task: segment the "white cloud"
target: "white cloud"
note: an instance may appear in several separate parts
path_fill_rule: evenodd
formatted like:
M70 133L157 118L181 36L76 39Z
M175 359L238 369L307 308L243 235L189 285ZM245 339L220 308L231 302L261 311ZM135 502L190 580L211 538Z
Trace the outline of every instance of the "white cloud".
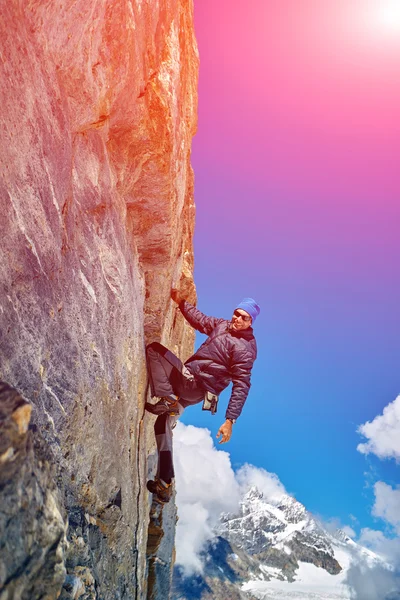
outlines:
M379 555L387 562L388 569L383 565L377 565L370 568L360 565L356 565L349 571L347 582L353 588L355 600L380 600L388 596L392 592L400 590L400 579L398 573L400 562L400 540L398 536L390 537L380 530L375 530L368 528L361 529L358 543ZM400 532L400 490L395 490L383 482L379 481L374 485L375 497L375 503L373 509L373 514L384 519L390 525Z
M375 530L368 528L362 528L358 542L358 543L367 548L368 548L388 561L388 563L395 566L400 564L400 539L396 537L392 538L387 537L381 530Z
M365 564L352 564L347 574L345 582L351 589L351 598L354 600L384 600L391 592L395 592L399 590L399 580L394 573L380 565L372 566Z
M239 501L239 486L235 478L228 453L216 449L209 430L188 426L178 423L174 435L174 458L177 494L176 500L178 508L179 519L176 532L176 563L182 566L186 574L196 571L202 571L202 566L199 555L206 542L213 537L212 529L217 522L221 512L228 512L236 509Z
M400 535L400 488L395 489L381 481L376 482L374 487L375 495L375 503L373 509L373 513L374 515L383 519L393 527L394 527L398 535Z
M346 534L348 537L353 539L357 537L356 533L352 527L348 525L343 523L340 518L334 517L327 519L318 514L314 513L313 512L313 516L316 521L319 522L322 527L331 534L335 536L335 535L339 530ZM349 519L355 518L351 515L349 515Z
M384 408L382 415L378 415L372 422L368 422L362 425L358 428L358 432L368 439L367 443L362 443L357 446L357 450L364 454L372 453L381 458L395 458L396 462L400 462L400 394L395 400Z
M238 483L242 494L243 494L249 489L254 486L260 491L268 502L275 504L279 502L283 495L287 494L286 490L276 474L270 473L263 469L249 464L246 464L237 471L236 478Z
M350 538L352 539L356 537L356 532L350 526L344 525L346 526L342 526L342 529L345 534Z
M353 563L350 568L346 578L346 583L351 587L353 600L381 600L391 597L391 592L398 592L400 589L400 579L395 566L400 564L400 540L397 538L388 538L382 531L365 528L361 530L360 536L357 542L381 557L388 562L380 564L371 564L367 561L364 563Z
M384 533L380 530L375 530L368 528L362 528L358 542L362 545L372 550L378 554L382 554L380 550L382 547L383 541L386 540Z
M400 541L398 536L400 532L400 488L394 489L383 481L377 481L374 485L375 501L372 511L373 515L383 519L386 523L392 534L397 533L396 537L387 535L382 531L366 528L362 529L358 542L384 558L388 564L388 569L383 564L367 569L360 565L353 565L348 574L347 583L353 588L355 595L355 600L381 600L394 591L398 592L400 588L400 580L397 572L400 566ZM373 421L360 426L357 430L369 441L358 445L357 450L364 454L374 453L380 459L393 458L399 463L400 459L400 395L395 400L384 408L382 415L378 415Z
M187 504L180 502L177 494L178 514L179 518L176 531L176 564L181 566L187 576L194 572L203 572L203 566L200 557L200 553L205 543L213 537L212 528L213 515L200 503Z
M248 464L240 468L236 474L232 468L229 454L216 448L209 430L185 425L178 422L174 435L174 458L177 494L176 499L179 517L176 533L176 563L182 567L186 575L202 571L202 564L199 556L207 541L213 538L213 528L217 523L222 512L236 512L241 496L253 486L257 487L269 502L277 502L286 493L284 487L276 475Z

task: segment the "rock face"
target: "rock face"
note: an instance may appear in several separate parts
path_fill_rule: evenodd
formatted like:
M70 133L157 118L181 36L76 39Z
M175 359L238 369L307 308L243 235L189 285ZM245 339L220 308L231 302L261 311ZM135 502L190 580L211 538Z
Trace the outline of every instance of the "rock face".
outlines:
M46 447L40 435L35 435L28 428L31 416L31 406L12 388L0 382L0 421L1 427L0 450L0 538L2 545L1 554L3 558L0 573L0 587L7 590L0 597L28 599L32 597L44 597L48 589L60 589L66 574L64 562L65 558L67 520L65 511L62 506L62 499L54 477L54 470L46 460Z
M145 485L148 466L145 458L153 448L152 417L144 417L143 407L147 390L144 343L158 339L186 358L192 352L194 337L168 298L171 284L181 288L194 301L192 237L194 225L193 176L190 164L191 141L196 127L198 57L193 29L192 0L32 0L1 2L0 39L0 122L1 126L0 163L0 378L15 388L32 404L30 427L17 458L35 466L33 480L18 484L10 474L0 491L0 507L26 485L41 488L45 507L47 501L59 511L57 565L30 552L41 541L38 524L27 547L22 535L14 551L22 560L8 563L0 542L0 598L10 600L28 561L33 574L43 561L42 589L25 577L24 598L56 598L60 593L64 571L68 571L61 598L146 598L146 553L149 501ZM68 550L62 540L68 520Z

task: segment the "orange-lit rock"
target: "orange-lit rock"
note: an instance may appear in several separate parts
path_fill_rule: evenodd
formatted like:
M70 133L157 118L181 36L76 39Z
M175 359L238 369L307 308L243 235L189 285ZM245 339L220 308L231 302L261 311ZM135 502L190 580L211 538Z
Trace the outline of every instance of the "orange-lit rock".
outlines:
M72 578L85 567L88 581L93 577L100 598L146 598L145 557L149 506L144 484L147 476L146 458L153 442L152 420L142 422L146 385L144 342L158 339L171 346L178 345L184 358L192 351L193 335L169 300L170 287L180 285L194 298L192 238L194 223L193 176L190 164L191 141L196 127L198 59L194 35L192 0L11 0L2 3L0 26L0 171L0 377L23 393L33 404L32 421L47 444L49 460L58 467L58 482L69 517L69 548L64 563ZM26 589L20 597L35 600L34 590ZM55 598L60 590L52 589Z

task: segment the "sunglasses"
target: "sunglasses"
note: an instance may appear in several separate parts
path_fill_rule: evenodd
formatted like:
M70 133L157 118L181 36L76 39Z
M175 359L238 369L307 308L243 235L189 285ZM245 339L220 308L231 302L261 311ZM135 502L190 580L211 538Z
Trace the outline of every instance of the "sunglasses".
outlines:
M243 321L247 322L251 320L251 317L249 316L242 315L242 314L237 311L239 310L235 310L233 313L234 316L238 318L240 317L244 320Z

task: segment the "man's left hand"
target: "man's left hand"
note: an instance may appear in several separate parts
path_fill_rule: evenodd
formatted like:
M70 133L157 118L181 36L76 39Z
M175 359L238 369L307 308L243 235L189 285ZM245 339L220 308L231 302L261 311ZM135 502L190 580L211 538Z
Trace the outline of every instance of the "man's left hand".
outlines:
M226 420L221 426L218 431L216 436L218 439L221 435L222 436L221 441L220 439L219 444L228 442L230 439L232 435L232 423L230 420Z

